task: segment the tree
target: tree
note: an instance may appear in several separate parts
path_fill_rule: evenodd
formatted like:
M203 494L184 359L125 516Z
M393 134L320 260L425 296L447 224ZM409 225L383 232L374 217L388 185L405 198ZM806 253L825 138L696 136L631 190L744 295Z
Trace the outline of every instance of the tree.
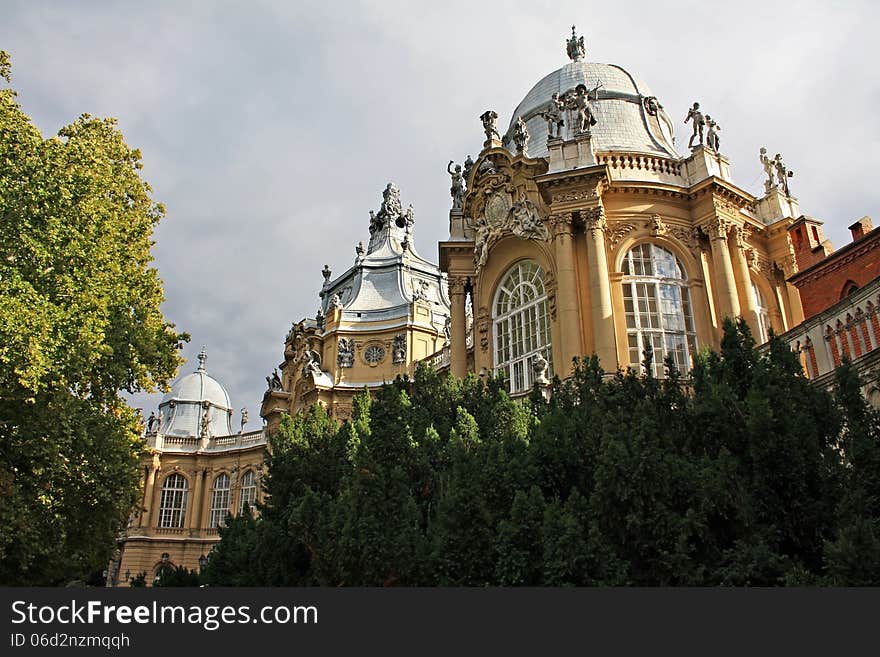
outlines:
M119 392L152 391L167 384L181 362L178 350L189 336L176 332L161 314L162 285L151 263L152 232L165 210L150 197L151 187L140 177L141 153L127 146L113 119L100 120L84 115L46 140L16 102L13 89L0 88L0 584L58 584L106 567L117 535L138 500L139 473L138 458L143 449L141 419L119 396ZM10 81L9 55L1 53L0 77Z

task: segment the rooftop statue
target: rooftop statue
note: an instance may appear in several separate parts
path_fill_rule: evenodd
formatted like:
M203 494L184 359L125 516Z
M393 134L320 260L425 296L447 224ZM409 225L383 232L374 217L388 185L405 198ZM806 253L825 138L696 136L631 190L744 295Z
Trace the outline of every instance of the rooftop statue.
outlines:
M574 128L576 134L589 134L591 126L595 125L597 122L590 106L590 101L596 97L594 95L602 84L600 83L591 91L583 84L579 84L575 89L575 94L568 94L568 104L570 108L575 111Z
M244 428L248 421L248 413L247 408L242 407L241 412L241 418L240 423L241 429L241 433L244 433Z
M328 283L331 276L332 272L328 265L326 264L325 264L323 269L322 270L322 275L324 279L325 283Z
M705 117L705 122L707 127L706 140L706 145L710 148L717 152L720 152L720 140L718 133L720 130L720 126L707 114Z
M154 412L151 413L147 421L147 433L151 434L156 432L158 428L159 421Z
M768 179L764 182L765 190L765 194L769 194L772 188L776 186L775 175L775 162L767 154L767 149L761 146L760 151L759 159L762 165L764 172Z
M501 138L496 128L496 122L498 115L494 110L486 110L480 117L487 140L490 141L494 138L500 140Z
M463 178L466 185L469 180L470 173L474 163L474 162L469 154L464 162L463 174Z
M788 179L794 175L794 171L788 170L782 159L781 155L777 153L774 159L774 163L776 170L777 177L779 185L786 196L790 196L791 194Z
M530 136L526 125L522 118L518 116L514 129L512 137L518 154L525 154L528 140Z
M454 171L452 167L454 161L450 160L447 166L447 171L451 176L451 186L450 191L452 198L452 210L461 210L463 205L464 188L462 170L461 165L455 165Z
M548 140L562 137L562 127L564 126L563 113L565 109L565 102L560 98L558 93L553 93L546 110L540 115L547 123Z
M583 36L577 37L576 32L576 28L573 24L572 29L572 36L566 42L566 48L568 57L575 62L581 61L585 57L586 53L584 38Z
M695 138L699 137L699 143L701 146L704 142L704 133L705 121L698 102L694 102L693 106L689 111L684 121L686 124L689 120L693 120L693 133L689 141L688 146L689 148L693 148L693 143Z

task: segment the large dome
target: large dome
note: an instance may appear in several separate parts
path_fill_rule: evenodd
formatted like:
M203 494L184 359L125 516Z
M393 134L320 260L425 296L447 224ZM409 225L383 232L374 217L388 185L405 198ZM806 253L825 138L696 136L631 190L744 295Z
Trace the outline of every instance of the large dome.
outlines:
M573 61L544 77L531 89L514 111L504 142L508 149L515 151L512 139L512 128L520 116L527 125L530 138L526 153L531 157L546 157L548 153L546 141L548 134L546 121L541 117L554 93L563 94L582 83L591 90L601 83L592 107L597 123L591 129L594 152L632 152L679 158L673 143L673 125L661 105L655 114L646 110L645 99L655 97L646 84L617 65L577 61Z
M201 436L204 432L211 436L232 435L231 421L232 411L230 399L226 390L217 380L207 374L205 367L207 356L204 347L199 355L199 365L196 371L179 379L165 396L159 406L161 421L160 432L173 436ZM207 426L203 426L207 418Z

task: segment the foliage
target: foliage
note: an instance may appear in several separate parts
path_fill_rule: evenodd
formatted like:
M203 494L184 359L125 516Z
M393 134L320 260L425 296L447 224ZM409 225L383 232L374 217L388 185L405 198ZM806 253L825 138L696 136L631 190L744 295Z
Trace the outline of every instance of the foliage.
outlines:
M201 582L200 574L194 570L190 570L183 566L174 567L170 563L159 567L153 582L153 587L188 587L199 586Z
M575 362L571 378L555 381L549 402L536 392L524 404L510 399L497 381L445 378L422 366L411 380L401 377L371 398L365 393L356 399L353 419L338 427L319 406L286 420L273 440L268 495L258 519L247 515L232 521L208 561L207 579L217 585L579 585L777 585L880 584L880 419L859 394L859 381L844 367L836 395L814 388L804 377L794 354L777 338L760 354L744 322L725 324L720 353L703 352L686 387L670 360L663 380L629 371L605 377L596 358ZM650 373L652 354L647 353L644 371Z
M46 140L16 103L13 89L0 88L0 584L62 584L106 567L117 536L139 498L138 456L143 449L139 416L118 397L121 391L153 390L166 384L180 363L178 349L188 336L176 333L159 310L164 294L155 269L150 266L153 229L165 211L150 198L150 187L140 178L140 152L127 147L113 119L100 120L84 115ZM0 77L10 80L9 55L0 52Z

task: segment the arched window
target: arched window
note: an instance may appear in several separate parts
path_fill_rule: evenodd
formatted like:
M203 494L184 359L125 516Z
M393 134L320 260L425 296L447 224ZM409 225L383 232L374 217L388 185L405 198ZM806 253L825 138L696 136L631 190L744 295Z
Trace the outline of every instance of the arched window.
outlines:
M228 475L224 473L215 478L212 497L211 510L209 522L209 528L215 528L225 524L226 517L229 513L230 480Z
M158 528L180 528L184 526L188 487L188 482L183 475L176 473L167 477L164 482L161 493L159 519Z
M246 504L252 509L256 500L256 494L257 490L255 472L252 470L248 470L243 476L241 481L240 500L240 512L244 511L244 508Z
M756 303L756 308L758 335L755 337L758 344L765 344L769 339L769 334L771 326L767 304L760 290L759 286L752 282L752 287Z
M497 290L493 307L493 318L495 349L495 370L497 375L502 375L508 380L511 394L531 389L534 374L532 366L535 356L540 353L548 362L552 373L552 356L547 298L544 281L544 272L535 261L525 260L517 263L507 272Z
M840 298L843 299L857 291L860 287L853 281L849 280L843 287L842 293Z
M645 243L636 246L627 253L622 263L623 279L622 283L626 319L630 367L638 368L643 358L643 352L649 343L653 349L653 367L655 377L664 376L664 359L668 354L673 357L676 366L682 374L689 372L696 347L696 339L686 274L682 265L672 253L661 247L651 243Z

